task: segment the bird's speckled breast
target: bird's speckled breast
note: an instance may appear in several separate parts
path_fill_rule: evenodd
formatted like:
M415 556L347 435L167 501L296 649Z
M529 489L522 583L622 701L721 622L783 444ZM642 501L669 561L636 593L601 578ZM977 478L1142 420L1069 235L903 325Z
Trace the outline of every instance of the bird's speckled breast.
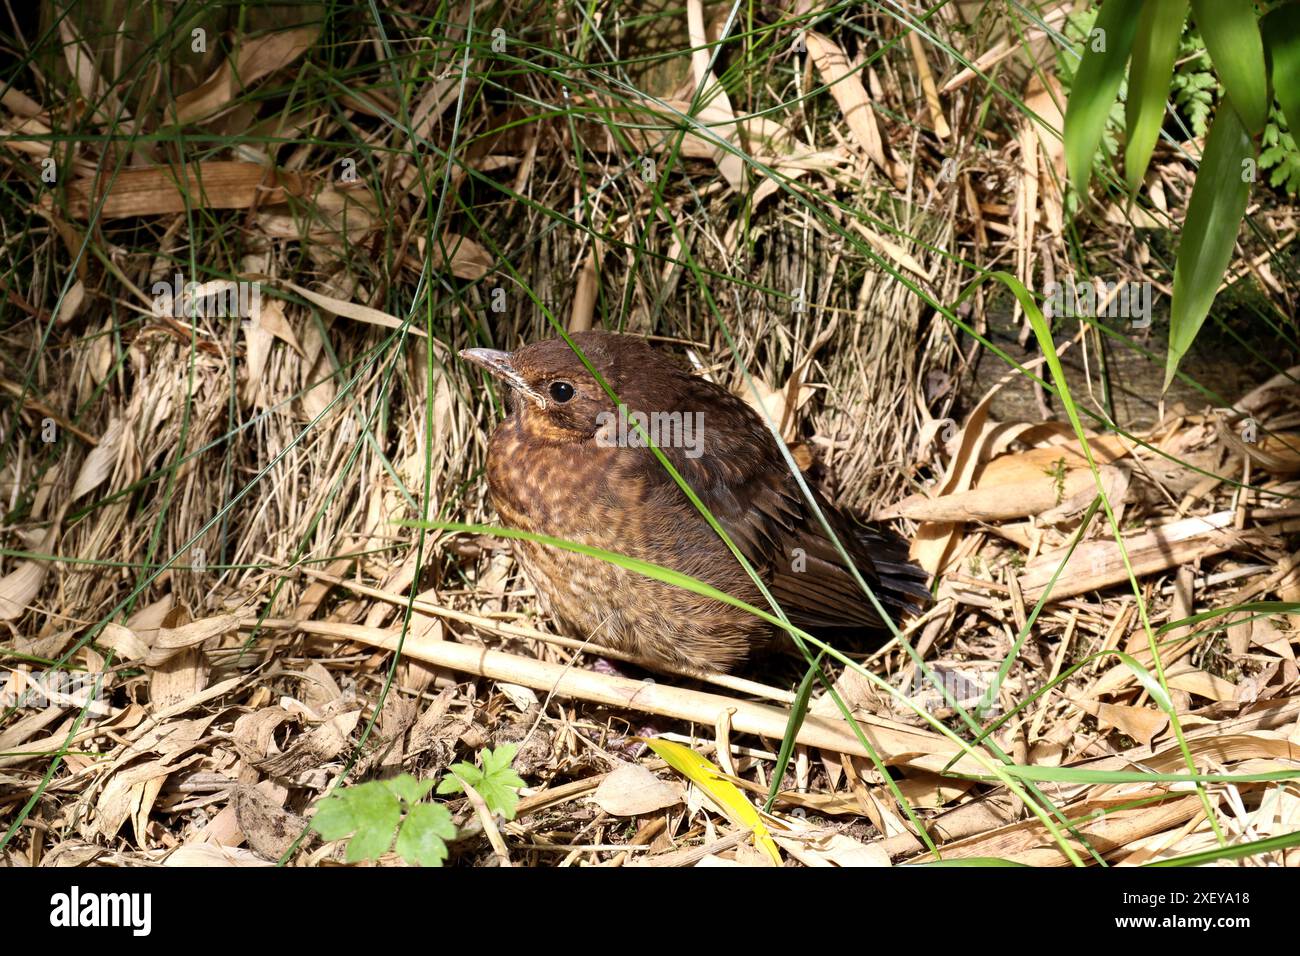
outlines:
M525 455L522 431L516 417L504 420L492 435L488 463L488 480L492 504L505 526L595 546L606 536L596 533L594 502L584 492L594 492L567 480L575 465L576 445L530 446ZM583 629L582 638L592 636L611 613L610 601L601 599L627 583L625 569L572 552L518 539L512 543L515 556L537 592L543 610Z
M623 469L617 456L633 453L628 449L599 447L594 444L526 445L517 417L511 416L496 428L489 447L488 478L491 501L504 525L651 560L704 579L747 599L759 598L747 581L732 580L738 569L728 554L722 561L711 556L721 544L704 522L682 523L679 510L650 499L643 482ZM512 543L517 560L537 592L542 608L574 629L572 636L624 651L708 669L730 667L746 655L756 635L767 630L757 619L723 603L701 601L697 596L606 561L534 542L517 540ZM585 483L572 481L574 474L588 476Z

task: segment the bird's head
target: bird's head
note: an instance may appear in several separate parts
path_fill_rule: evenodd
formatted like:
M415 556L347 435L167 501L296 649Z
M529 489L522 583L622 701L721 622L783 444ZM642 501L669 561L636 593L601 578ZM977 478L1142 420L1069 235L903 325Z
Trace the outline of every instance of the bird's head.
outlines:
M475 348L460 351L460 357L484 369L508 388L507 409L530 437L552 444L582 442L592 438L615 409L615 403L565 340L556 338L537 342L512 352ZM576 345L620 397L629 357L652 352L641 339L596 331L570 334Z

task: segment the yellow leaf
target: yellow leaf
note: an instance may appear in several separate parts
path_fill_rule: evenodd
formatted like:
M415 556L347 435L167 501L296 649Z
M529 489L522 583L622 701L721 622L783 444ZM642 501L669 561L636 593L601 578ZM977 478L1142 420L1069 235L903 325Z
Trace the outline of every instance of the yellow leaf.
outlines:
M645 739L646 743L657 755L707 794L734 825L753 829L755 844L767 852L778 866L781 862L779 851L756 809L739 789L729 781L718 767L689 748L671 741L656 739Z

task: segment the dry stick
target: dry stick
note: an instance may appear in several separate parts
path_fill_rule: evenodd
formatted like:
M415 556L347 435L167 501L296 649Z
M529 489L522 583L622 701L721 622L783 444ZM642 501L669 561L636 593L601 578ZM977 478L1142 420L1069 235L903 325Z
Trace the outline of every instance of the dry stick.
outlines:
M789 714L781 708L710 693L611 676L447 641L419 640L409 634L401 649L406 656L426 663L501 681L519 684L560 696L713 726L721 710L735 708L732 725L736 731L780 741L786 732ZM957 744L937 734L868 715L857 719L862 732L889 765L942 766L945 760L963 753ZM251 616L240 623L241 629L251 630L257 627L294 630L336 639L352 641L396 651L402 634L397 630L330 622L270 619L259 622ZM795 738L798 743L838 753L869 757L850 725L842 720L808 715ZM984 772L980 765L963 756L954 766L960 771Z
M502 867L512 867L506 846L497 826L492 813L483 797L464 779L457 776L467 798L474 809L490 844Z
M734 831L714 842L667 853L651 856L631 865L650 867L679 867L692 866L707 856L736 846L748 839L752 833L752 827Z
M942 140L951 136L951 131L943 113L941 101L919 35L914 31L909 31L909 48L916 66L935 135Z
M454 610L417 599L412 601L408 597L365 585L321 570L303 567L299 569L304 575L346 588L359 594L375 598L399 606L410 604L415 611L467 624L503 636L535 640L583 652L599 651L602 656L644 666L652 666L650 662L630 654L570 638L550 634L528 627L495 621L483 616ZM663 664L654 664L660 668L684 676L714 684L734 691L787 704L794 703L794 693L742 678L690 668L669 667Z

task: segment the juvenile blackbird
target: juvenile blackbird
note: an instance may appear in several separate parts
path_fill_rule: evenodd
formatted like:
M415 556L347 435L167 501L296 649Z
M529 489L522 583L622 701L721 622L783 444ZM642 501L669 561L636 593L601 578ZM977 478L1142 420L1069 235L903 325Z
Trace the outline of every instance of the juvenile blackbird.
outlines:
M562 338L540 341L512 353L472 348L459 353L504 383L508 414L491 435L487 469L491 500L505 526L574 541L673 568L761 609L769 606L735 557L641 440L631 420L638 420L755 568L794 624L817 634L880 628L881 621L805 501L764 421L749 405L720 386L689 374L637 337L590 330L570 336L622 400L620 411ZM513 551L547 610L581 637L659 663L727 672L774 637L771 625L739 609L586 555L517 539ZM905 544L897 536L858 525L814 491L817 502L859 571L894 617L929 599L925 573L907 561Z

